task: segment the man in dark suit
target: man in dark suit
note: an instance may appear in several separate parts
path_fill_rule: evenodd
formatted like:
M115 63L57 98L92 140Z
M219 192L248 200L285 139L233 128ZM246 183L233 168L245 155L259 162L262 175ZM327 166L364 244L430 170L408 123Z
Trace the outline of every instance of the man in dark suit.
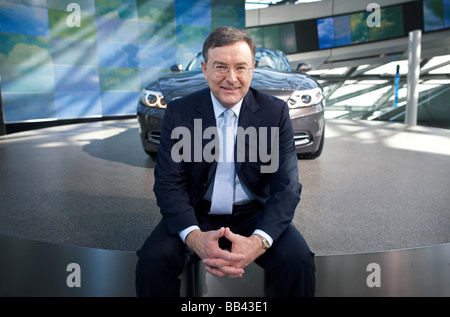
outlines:
M293 132L286 102L250 88L255 62L255 44L245 31L227 27L221 27L212 32L204 42L202 70L210 87L185 97L172 101L167 107L163 123L155 173L154 190L163 218L137 253L139 258L136 270L136 288L138 296L180 296L180 281L178 277L184 269L186 248L190 249L202 259L208 272L216 276L237 278L243 275L247 266L254 261L265 269L267 282L276 296L315 296L315 271L314 256L301 235L291 222L300 197L302 187L298 180L297 158L293 140Z

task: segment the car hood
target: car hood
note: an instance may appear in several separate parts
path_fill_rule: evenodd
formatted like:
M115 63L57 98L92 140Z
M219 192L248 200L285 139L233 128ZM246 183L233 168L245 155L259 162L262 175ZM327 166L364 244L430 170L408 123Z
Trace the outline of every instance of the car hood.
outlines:
M159 90L163 95L165 99L169 102L173 100L184 96L194 92L201 89L208 87L207 82L203 75L203 71L190 71L188 72L181 72L163 76L159 79L157 83Z
M307 90L319 87L318 83L312 78L305 74L287 72L283 72L265 69L259 69L257 67L254 71L251 87L279 98L286 101L295 90ZM159 90L168 102L207 87L208 85L203 75L203 71L188 71L163 76L156 82L149 85L146 89L153 90Z
M303 90L309 90L320 86L318 83L308 75L304 74L289 72L284 72L255 68L251 86L252 87L261 91L279 98L285 101L287 101L294 91Z

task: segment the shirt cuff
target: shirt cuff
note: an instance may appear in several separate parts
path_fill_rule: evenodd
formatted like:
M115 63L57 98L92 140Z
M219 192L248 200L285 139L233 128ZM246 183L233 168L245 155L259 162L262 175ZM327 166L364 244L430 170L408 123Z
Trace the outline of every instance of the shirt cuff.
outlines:
M188 234L194 230L198 229L199 230L200 230L199 226L195 225L193 225L183 230L178 233L183 242L185 243L185 240Z
M273 241L272 237L271 237L265 232L259 229L256 229L253 233L253 234L257 234L263 236L268 242L271 247L273 242Z

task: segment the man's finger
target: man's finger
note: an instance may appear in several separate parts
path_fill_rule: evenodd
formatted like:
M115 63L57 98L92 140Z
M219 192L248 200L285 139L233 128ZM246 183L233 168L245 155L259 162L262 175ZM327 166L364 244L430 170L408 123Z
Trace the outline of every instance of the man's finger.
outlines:
M226 277L233 278L242 277L244 272L242 269L235 268L230 266L225 266L220 268L208 266L204 268L211 274L220 277Z
M233 253L222 249L218 249L215 255L216 258L220 258L231 262L237 262L241 261L245 259L245 255L240 253Z
M218 268L225 266L230 266L239 267L235 265L239 262L227 261L226 260L219 258L207 258L209 259L204 259L203 262L205 265Z
M225 234L225 229L226 228L222 227L219 229L211 232L215 233L214 234L214 238L217 239L218 239L224 236Z
M226 229L225 227L224 234L225 238L229 240L231 242L233 242L235 238L235 236L233 232L227 227Z

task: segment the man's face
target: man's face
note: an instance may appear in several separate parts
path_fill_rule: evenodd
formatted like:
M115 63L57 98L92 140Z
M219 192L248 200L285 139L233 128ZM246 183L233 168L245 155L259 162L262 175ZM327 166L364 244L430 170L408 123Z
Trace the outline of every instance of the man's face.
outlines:
M252 79L254 64L250 48L244 40L230 45L208 49L208 63L202 62L203 73L214 96L225 108L230 108L239 102L247 93ZM228 68L229 72L220 73L220 68ZM240 69L242 73L236 72L235 69Z

